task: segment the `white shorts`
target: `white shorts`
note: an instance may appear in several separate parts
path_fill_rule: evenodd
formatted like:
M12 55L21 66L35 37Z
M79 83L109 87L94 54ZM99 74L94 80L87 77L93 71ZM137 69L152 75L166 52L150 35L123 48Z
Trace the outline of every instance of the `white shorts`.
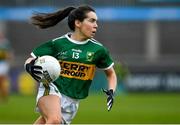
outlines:
M64 95L59 92L56 86L52 83L48 86L50 87L48 92L47 89L45 92L45 88L41 82L40 84L36 100L36 105L37 103L40 98L41 97L47 94L50 95L55 95L59 97L61 101L61 111L62 115L63 123L70 124L72 120L76 114L79 106L79 100L73 99ZM36 111L39 112L38 106L37 108L36 106Z
M5 61L0 61L0 75L7 75L10 67L8 63Z

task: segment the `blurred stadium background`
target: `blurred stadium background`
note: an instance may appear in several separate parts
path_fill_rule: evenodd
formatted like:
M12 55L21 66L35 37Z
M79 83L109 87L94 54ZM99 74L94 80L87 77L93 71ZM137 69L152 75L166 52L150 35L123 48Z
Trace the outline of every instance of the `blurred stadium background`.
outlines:
M4 0L0 0L0 31L4 33L12 46L14 54L14 58L11 65L9 85L11 90L9 102L5 104L0 104L0 123L32 123L38 116L38 114L34 113L35 101L35 97L37 85L33 79L28 74L24 72L23 66L25 59L29 57L32 49L40 43L56 37L60 36L69 31L66 20L52 28L44 30L40 30L36 28L29 23L29 19L34 12L51 12L60 8L71 5L76 6L83 4L87 4L93 6L95 9L99 18L99 29L95 38L107 47L115 60L121 64L117 71L120 71L117 93L115 99L115 104L111 112L106 112L106 99L101 90L102 87L106 87L106 82L104 74L98 70L92 85L89 98L83 100L78 113L73 122L74 123L118 123L116 124L125 123L143 124L152 123L162 124L165 123L180 123L180 107L180 51L179 46L180 34L180 0L37 0L14 0L10 1ZM123 76L129 74L122 80L122 76Z

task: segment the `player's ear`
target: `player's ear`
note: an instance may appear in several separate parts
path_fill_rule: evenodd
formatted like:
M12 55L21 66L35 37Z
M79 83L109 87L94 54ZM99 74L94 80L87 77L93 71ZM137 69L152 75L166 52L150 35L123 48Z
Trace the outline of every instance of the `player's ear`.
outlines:
M75 27L80 28L81 24L82 24L82 22L78 20L75 20Z

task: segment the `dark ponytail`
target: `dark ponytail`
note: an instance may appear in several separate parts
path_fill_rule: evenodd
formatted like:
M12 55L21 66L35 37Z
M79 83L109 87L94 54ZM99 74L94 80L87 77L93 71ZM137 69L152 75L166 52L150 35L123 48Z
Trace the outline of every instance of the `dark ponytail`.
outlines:
M58 12L50 13L39 13L33 14L35 15L31 17L32 24L39 27L39 28L43 29L54 26L55 25L68 16L71 11L77 8L73 7L68 7L62 10L56 11Z

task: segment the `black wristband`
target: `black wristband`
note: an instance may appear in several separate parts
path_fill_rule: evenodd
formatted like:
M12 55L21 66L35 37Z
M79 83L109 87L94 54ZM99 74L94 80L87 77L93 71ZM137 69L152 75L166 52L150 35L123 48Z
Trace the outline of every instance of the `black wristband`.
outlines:
M107 92L109 92L109 95L113 96L114 94L114 93L113 89L111 89Z

